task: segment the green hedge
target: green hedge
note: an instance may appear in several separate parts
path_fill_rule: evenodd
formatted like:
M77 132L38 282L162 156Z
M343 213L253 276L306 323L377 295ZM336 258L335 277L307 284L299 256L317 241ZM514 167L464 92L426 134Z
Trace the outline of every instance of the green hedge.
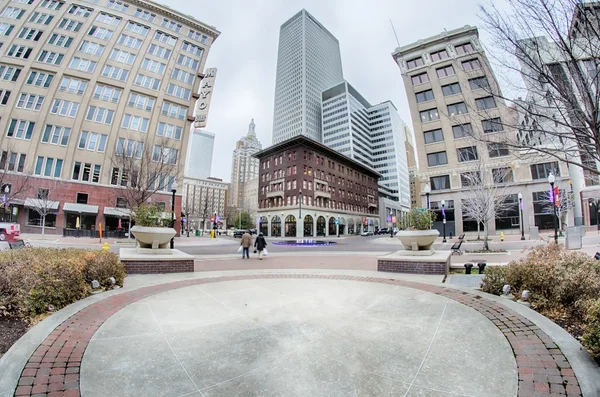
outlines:
M117 255L109 252L73 249L35 248L24 248L15 250L0 251L0 315L28 319L47 312L50 304L57 310L89 295L91 291L91 280L98 280L103 288L109 289L114 288L109 278L114 277L118 286L122 286L126 275Z

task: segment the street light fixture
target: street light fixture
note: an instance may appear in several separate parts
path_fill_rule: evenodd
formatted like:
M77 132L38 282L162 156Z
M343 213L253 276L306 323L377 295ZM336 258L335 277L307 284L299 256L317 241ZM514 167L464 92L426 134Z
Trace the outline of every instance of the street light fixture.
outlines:
M523 202L522 204L523 197L522 193L518 192L519 205L521 233L521 240L525 240L524 231L523 212Z
M446 222L445 205L445 201L443 198L441 201L442 208L443 224L443 241L441 242L445 243L447 242L446 237Z
M178 184L177 186L177 181L173 181L171 188L172 194L172 211L171 228L174 228L175 224L175 194L177 190ZM170 242L170 248L174 250L174 238L173 236Z
M557 218L556 209L556 196L554 191L555 177L551 172L548 177L548 181L551 187L551 194L552 200L553 214L554 236L555 244L558 244L558 240L557 221L556 216Z
M430 207L430 195L431 189L429 184L427 183L424 188L424 193L426 194L427 208L429 211Z

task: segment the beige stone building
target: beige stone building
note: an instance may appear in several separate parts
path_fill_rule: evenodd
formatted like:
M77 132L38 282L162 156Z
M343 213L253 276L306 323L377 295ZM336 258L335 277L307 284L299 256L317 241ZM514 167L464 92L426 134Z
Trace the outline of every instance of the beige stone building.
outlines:
M148 201L161 203L170 210L173 183L176 179L181 187L188 138L209 49L220 33L213 27L176 10L148 0L106 0L81 2L45 0L41 1L0 1L0 124L1 172L5 175L12 174L13 192L28 174L32 183L9 203L10 211L22 226L22 231L33 232L38 230L42 219L31 207L32 200L47 194L55 204L51 213L46 216L47 232L58 233L75 228L77 221L83 230L93 230L103 223L105 230L116 228L122 212L124 191L147 180L157 190ZM164 174L143 173L144 164L161 163L172 165ZM131 159L134 166L129 172L114 163L118 155ZM176 198L176 214L180 212L180 193Z
M491 93L498 93L500 89L479 39L477 27L465 26L397 48L393 56L401 71L410 108L417 153L420 197L416 204L420 207L426 207L425 185L431 187L430 208L439 212L435 227L442 230L441 201L445 199L447 223L446 232L454 234L477 230L477 223L464 217L461 201L469 191L466 174L475 170L484 162L484 182L507 186L511 207L488 225L490 231L518 232L520 228L518 193L523 195L524 230L528 232L530 226L537 226L541 229L552 228L552 215L546 212L542 198L549 190L547 176L551 171L557 176L557 187L568 190L568 173L565 165L543 157L524 157L501 144L486 144L472 136L490 136L516 133L504 129L503 119L515 116L504 105L493 98ZM417 193L417 181L410 187ZM415 178L417 170L413 168Z
M242 211L248 212L252 219L257 220L258 208L259 182L258 177L246 181L243 186L244 190L243 192Z
M211 217L215 217L215 222L217 222L220 229L226 229L226 206L230 184L225 182L219 178L195 178L185 177L182 194L182 210L186 217L186 222L189 222L190 229L201 229L208 230L213 228L213 222L211 222ZM187 225L184 225L184 229L187 229Z
M232 154L231 188L228 200L228 204L232 213L244 209L246 200L245 195L245 186L247 182L258 178L258 160L252 156L261 150L262 146L256 136L254 119L252 119L249 125L247 135L236 142L236 146ZM251 185L250 190L253 190ZM255 199L258 200L256 195Z

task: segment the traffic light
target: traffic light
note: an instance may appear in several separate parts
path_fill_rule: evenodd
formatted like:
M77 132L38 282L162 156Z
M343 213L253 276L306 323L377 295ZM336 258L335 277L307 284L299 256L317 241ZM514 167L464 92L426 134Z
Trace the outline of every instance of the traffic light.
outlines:
M3 184L1 188L0 194L9 194L11 192L11 188L12 188L11 184Z

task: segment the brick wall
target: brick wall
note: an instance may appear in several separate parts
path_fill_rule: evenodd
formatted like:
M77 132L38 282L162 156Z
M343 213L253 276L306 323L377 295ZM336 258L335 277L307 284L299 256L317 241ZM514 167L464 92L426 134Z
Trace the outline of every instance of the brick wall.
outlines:
M122 260L127 274L158 274L171 273L194 272L194 262L193 258L188 260L168 261L162 261L158 260L154 261L130 261Z
M402 261L385 260L379 259L378 262L378 271L400 273L424 274L447 275L448 264L445 262L424 262Z

